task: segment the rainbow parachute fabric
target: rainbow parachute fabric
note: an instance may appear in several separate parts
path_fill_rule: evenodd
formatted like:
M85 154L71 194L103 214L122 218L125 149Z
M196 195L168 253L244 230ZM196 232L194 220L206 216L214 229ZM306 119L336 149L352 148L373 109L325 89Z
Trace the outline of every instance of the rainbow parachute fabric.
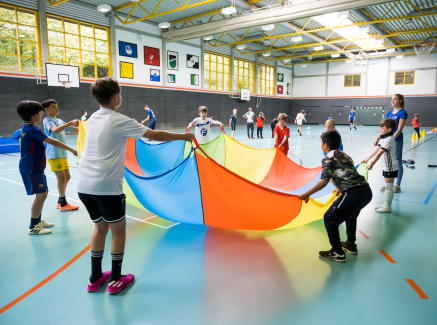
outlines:
M320 179L321 167L310 169L299 166L275 148L269 149L256 149L245 146L222 132L217 138L194 149L190 144L182 141L175 141L152 145L139 140L129 139L127 146L124 189L128 203L151 212L162 218L176 222L213 226L222 228L256 230L279 230L301 226L320 219L336 198L332 191L335 187L330 183L313 197L306 201L299 200L297 195L309 189ZM79 135L78 140L82 142L78 148L83 148L85 137ZM81 127L80 131L85 133L85 127Z

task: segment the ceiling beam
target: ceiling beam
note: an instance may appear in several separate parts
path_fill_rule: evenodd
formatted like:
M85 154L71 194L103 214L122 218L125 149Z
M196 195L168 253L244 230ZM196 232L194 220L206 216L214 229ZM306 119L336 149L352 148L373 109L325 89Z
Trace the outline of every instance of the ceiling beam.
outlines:
M66 2L70 0L47 0L48 3L52 6L56 6L58 5Z
M166 42L173 42L201 37L213 34L254 27L262 25L272 24L291 21L296 19L315 16L338 11L352 9L389 2L391 2L386 0L320 0L301 4L288 7L276 8L260 11L253 9L252 14L248 14L237 17L209 23L196 26L163 32L163 36Z

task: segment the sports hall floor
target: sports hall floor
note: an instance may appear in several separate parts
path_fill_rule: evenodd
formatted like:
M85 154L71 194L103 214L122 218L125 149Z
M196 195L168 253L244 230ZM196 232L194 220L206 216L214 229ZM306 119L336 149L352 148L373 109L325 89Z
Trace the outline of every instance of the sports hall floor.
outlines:
M127 244L122 273L134 273L137 278L133 286L111 297L104 286L96 293L87 293L86 287L90 271L89 243L93 225L76 192L77 169L71 168L72 180L67 191L68 200L81 206L78 212L61 213L55 207L57 196L55 175L46 169L50 192L43 211L43 219L56 223L52 234L43 236L29 236L27 232L32 197L26 195L18 169L18 157L0 154L0 220L1 224L0 311L0 324L10 325L15 324L205 324L300 324L437 324L437 192L437 169L427 168L428 164L437 162L437 133L427 135L424 140L410 141L413 129L405 128L404 159L415 159L416 170L405 168L400 194L395 194L392 214L376 214L373 208L383 201L381 167L379 163L369 177L374 196L373 200L362 212L358 220L358 256L347 255L347 263L320 260L318 251L330 248L322 220L298 228L281 231L238 231L199 226L175 224L128 205L127 210ZM289 125L291 130L290 153L299 157L305 167L317 167L322 159L319 137L325 126L304 125L303 136L298 138L295 125ZM358 163L368 154L379 131L378 127L358 127L358 131L349 131L349 126L338 126L346 152ZM245 127L238 127L236 139L247 145L262 148L272 147L269 125L264 130L265 139L247 140ZM109 239L103 262L104 271L110 268ZM269 202L254 202L249 198L240 204L269 204ZM284 207L271 206L272 214L280 213ZM75 136L67 139L69 145L75 145ZM76 166L72 156L69 164ZM340 228L344 240L344 228Z

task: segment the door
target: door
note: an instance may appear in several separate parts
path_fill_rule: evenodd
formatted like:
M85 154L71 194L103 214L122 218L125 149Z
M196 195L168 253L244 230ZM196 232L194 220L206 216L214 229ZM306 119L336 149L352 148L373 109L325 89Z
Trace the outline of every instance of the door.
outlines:
M385 117L385 113L387 109L387 106L375 106L373 107L364 107L356 108L355 113L356 111L356 116L355 120L357 125L372 126L379 126L379 124Z

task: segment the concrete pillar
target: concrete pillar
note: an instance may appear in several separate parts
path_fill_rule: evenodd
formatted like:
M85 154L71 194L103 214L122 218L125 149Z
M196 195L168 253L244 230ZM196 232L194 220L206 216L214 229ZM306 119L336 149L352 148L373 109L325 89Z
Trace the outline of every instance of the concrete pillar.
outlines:
M166 43L163 38L162 41L162 61L161 59L162 65L162 75L163 85L166 86L167 84L167 54ZM203 60L202 61L203 63Z
M259 79L259 67L258 63L259 61L259 57L257 53L255 56L255 93L259 94L260 93L259 86L260 86Z
M200 81L201 85L201 89L204 89L204 42L206 42L202 39L204 38L200 38L201 44L200 64L201 72L201 76Z
M275 66L274 83L274 94L277 95L277 84L278 68L278 60L275 60ZM283 91L284 93L284 90Z
M116 19L114 14L113 12L109 15L110 23L110 29L111 49L111 65L112 69L111 74L114 79L118 79L118 71L119 69L117 59L117 48L118 46L116 36L116 28L115 19Z
M231 63L230 67L231 78L230 83L231 81L231 89L235 88L234 87L234 68L235 70L234 63L234 52L235 50L233 46L231 46Z
M38 0L39 23L39 27L41 43L41 59L42 67L45 67L45 63L49 63L48 48L47 26L46 17L46 13L45 9L46 1L44 0ZM42 70L38 72L42 73Z

